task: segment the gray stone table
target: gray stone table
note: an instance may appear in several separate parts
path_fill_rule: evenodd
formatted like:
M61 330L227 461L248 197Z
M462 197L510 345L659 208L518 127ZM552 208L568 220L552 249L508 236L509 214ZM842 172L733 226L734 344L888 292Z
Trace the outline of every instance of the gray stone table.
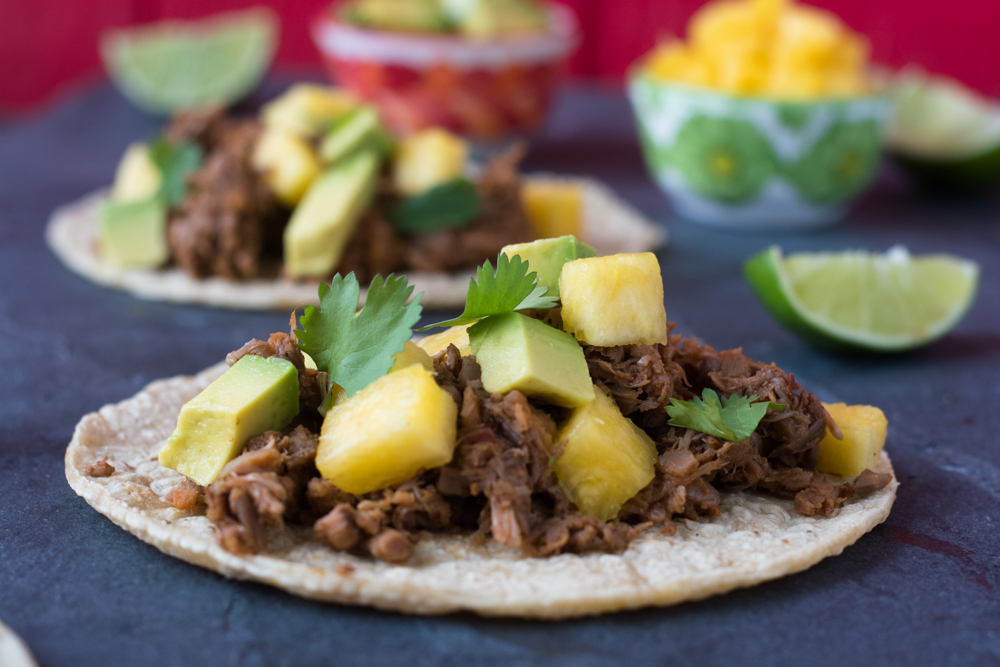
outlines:
M814 234L736 234L706 229L676 219L643 168L627 103L616 92L582 88L567 91L530 155L527 168L597 176L670 230L671 242L661 253L668 316L685 332L721 348L742 345L749 356L779 363L823 399L880 405L890 420L889 446L902 486L890 519L843 553L801 574L697 603L559 623L480 619L471 615L425 618L306 601L261 585L234 582L164 555L115 526L73 493L63 475L63 452L81 415L130 396L153 379L199 371L251 338L286 328L287 314L241 312L145 302L90 284L63 268L43 244L43 227L52 209L109 182L117 160L128 142L154 133L159 123L135 110L108 86L73 93L37 116L0 125L0 618L24 637L42 665L578 665L683 663L701 665L1000 664L1000 198L945 200L922 196L889 170L843 225ZM788 251L855 248L882 250L901 242L915 252L949 252L976 260L984 267L980 294L966 320L945 339L917 352L892 357L842 357L814 351L784 331L765 314L741 276L742 260L775 242Z

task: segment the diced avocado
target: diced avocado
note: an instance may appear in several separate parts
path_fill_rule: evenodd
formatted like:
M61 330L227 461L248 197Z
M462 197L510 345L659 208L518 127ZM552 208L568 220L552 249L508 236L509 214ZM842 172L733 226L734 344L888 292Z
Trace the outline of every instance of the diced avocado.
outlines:
M182 407L175 430L159 453L159 464L177 471L201 485L209 485L230 460L241 453L249 439L270 430L279 430L288 425L299 412L299 385L297 368L290 362L277 357L266 358L247 354L198 395Z
M517 389L527 396L565 407L580 407L592 401L595 395L587 364L581 347L572 336L520 313L512 312L485 318L468 329L471 347L482 370L482 380L486 391L504 393Z
M296 84L280 96L264 106L261 112L262 121L266 127L285 130L308 139L319 136L335 121L357 107L358 101L353 95L341 89L313 84Z
M446 18L435 0L356 0L344 7L344 17L349 21L358 25L379 29L418 32L434 32L447 30Z
M285 270L291 277L328 276L334 272L361 216L368 207L375 192L380 159L374 152L364 152L352 157L346 161L329 169L313 182L296 208L284 233L284 250Z
M325 164L333 164L342 160L357 152L364 150L371 150L383 155L391 152L392 141L382 127L377 112L373 107L364 106L350 113L327 134L320 145L319 154L321 161Z
M118 164L111 193L111 199L122 202L144 200L153 196L159 191L162 181L162 174L150 157L148 144L136 142L129 146Z
M253 166L264 173L265 179L280 201L288 207L293 207L300 201L308 187L320 173L320 164L308 142L299 135L277 127L266 127L256 144L252 157Z
M547 18L543 9L536 3L530 0L479 0L461 22L461 30L469 36L487 38L497 36L540 32L546 28Z
M100 203L98 210L101 255L103 260L109 264L122 268L156 268L165 263L169 256L166 235L166 207L159 197L151 196L145 199L134 201L123 201L105 200Z
M441 184L454 180L464 174L469 150L467 142L461 138L441 128L432 128L415 133L401 142L395 155L394 174L394 182L397 189L405 195L410 197L422 194Z
M389 372L395 372L412 365L420 365L429 371L434 371L433 361L430 355L422 348L412 341L406 341L402 351L394 355L395 361Z
M559 297L559 278L563 265L576 259L596 257L596 249L580 241L571 235L549 239L542 239L531 242L506 246L501 251L509 257L519 255L523 261L528 261L529 269L537 274L537 284L548 288L548 295Z

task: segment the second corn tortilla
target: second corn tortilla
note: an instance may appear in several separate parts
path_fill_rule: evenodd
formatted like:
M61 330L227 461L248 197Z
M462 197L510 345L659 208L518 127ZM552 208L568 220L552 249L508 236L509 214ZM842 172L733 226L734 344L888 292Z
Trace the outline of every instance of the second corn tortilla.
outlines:
M143 299L246 309L292 309L318 303L317 284L277 278L272 280L233 281L215 277L197 280L175 267L159 270L123 270L105 263L99 254L98 203L107 193L102 190L59 208L53 214L46 229L46 240L52 250L69 269L97 284L123 290ZM547 176L530 176L530 182L566 183L578 186L582 193L582 221L581 240L595 247L599 255L655 250L666 241L666 232L618 197L607 187L594 179ZM406 272L415 293L424 292L421 303L428 308L461 308L464 304L469 281L475 271L454 274Z
M801 571L849 546L888 517L898 484L895 479L881 491L845 505L832 517L807 517L796 514L790 501L752 493L722 493L721 516L702 523L680 519L676 535L667 537L651 529L621 553L565 554L549 558L529 558L495 543L476 548L467 536L431 535L420 541L409 564L396 565L331 551L314 540L309 527L289 526L285 534L273 534L264 553L248 556L231 555L216 544L213 525L204 517L177 510L162 499L184 479L177 473L158 465L157 452L173 430L180 407L227 369L220 363L193 377L181 376L152 383L134 397L85 416L77 426L65 457L65 471L71 487L97 510L128 531L167 554L236 579L259 581L308 598L421 614L438 614L465 610L484 615L560 619L651 606L665 606L706 597ZM106 478L86 477L85 468L106 456L117 472ZM875 471L893 472L888 456L884 453Z

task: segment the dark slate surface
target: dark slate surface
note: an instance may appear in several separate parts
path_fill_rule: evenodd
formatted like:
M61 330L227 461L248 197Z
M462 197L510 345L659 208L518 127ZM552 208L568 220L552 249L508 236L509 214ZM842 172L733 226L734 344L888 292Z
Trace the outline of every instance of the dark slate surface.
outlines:
M107 183L124 146L158 127L106 87L67 100L36 119L0 127L0 591L0 617L22 635L42 665L174 664L235 665L519 664L556 665L691 663L703 665L892 663L949 665L1000 664L1000 373L1000 284L1000 199L950 201L920 198L890 173L841 227L811 235L734 234L704 229L671 218L668 207L643 170L624 98L609 92L578 90L566 96L530 158L529 168L597 175L671 231L671 243L662 253L668 315L685 331L723 348L742 344L749 355L785 366L824 399L881 405L891 422L888 444L903 486L890 519L844 553L798 575L697 603L561 623L485 620L468 615L421 618L305 601L264 586L234 582L160 554L96 513L66 485L62 454L79 417L105 404L127 398L153 379L198 371L249 339L285 328L287 314L237 312L143 302L90 284L65 270L43 245L43 226L51 209ZM742 259L776 241L789 250L854 248L883 249L900 242L917 252L947 251L979 261L984 270L979 298L963 324L945 339L920 351L895 357L844 358L815 352L780 329L761 309L739 274Z

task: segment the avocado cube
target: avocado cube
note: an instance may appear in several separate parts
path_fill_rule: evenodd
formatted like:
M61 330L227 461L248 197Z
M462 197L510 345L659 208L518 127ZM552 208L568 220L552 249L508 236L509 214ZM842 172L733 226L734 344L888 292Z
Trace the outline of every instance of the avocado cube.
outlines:
M320 474L345 492L356 494L366 494L409 479L420 470L442 466L451 460L456 443L458 408L453 398L437 384L431 371L417 363L383 376L352 396L334 405L324 419L315 461Z
M349 114L326 135L320 145L319 154L321 161L325 164L333 164L359 151L371 150L383 156L391 151L392 141L383 129L376 111L373 107L364 106Z
M582 348L573 337L542 322L515 312L485 318L468 329L472 351L481 367L483 384L486 391L502 393L517 390L526 395L558 406L577 407L585 405L594 399L595 394Z
M552 466L560 485L582 513L604 520L610 520L617 515L622 505L654 479L657 448L649 436L621 413L614 401L597 388L594 400L587 405L574 411L568 420L560 427L554 442L566 442L563 450Z
M564 264L577 259L595 257L597 253L593 247L579 241L571 235L556 238L542 239L531 242L506 246L501 251L509 257L518 255L529 264L529 272L534 271L537 275L537 285L548 287L548 295L559 296L559 278Z
M249 439L270 430L280 430L289 424L299 411L299 388L298 371L291 362L277 357L266 358L247 354L182 408L174 431L158 455L160 464L181 473L200 485L206 485L213 481L227 463L241 453Z
M374 195L380 160L374 152L362 152L329 169L313 182L294 211L284 233L284 252L285 270L291 277L327 277L333 274L354 231L360 218L369 206Z
M123 201L105 200L100 203L98 210L101 255L104 261L119 268L156 268L165 263L169 257L166 234L166 206L159 197L152 196L145 199L134 201Z
M545 30L547 22L546 14L540 6L530 0L479 0L463 19L460 28L467 36L478 38L487 38L506 35L526 34Z

